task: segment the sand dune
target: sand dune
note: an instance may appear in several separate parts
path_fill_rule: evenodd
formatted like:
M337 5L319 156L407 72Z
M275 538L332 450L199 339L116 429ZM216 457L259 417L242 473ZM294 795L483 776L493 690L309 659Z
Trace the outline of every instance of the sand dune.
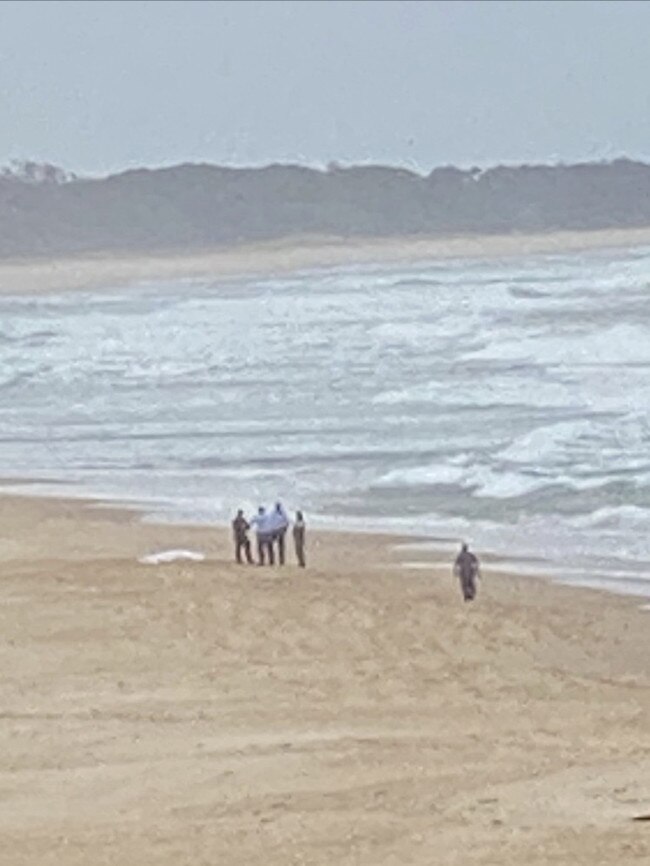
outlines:
M231 565L228 534L208 529L143 525L131 514L66 502L7 497L0 500L1 648L2 653L0 862L17 866L40 864L288 864L583 864L591 866L648 862L650 843L647 825L630 820L650 807L650 729L649 620L635 601L487 572L479 602L466 608L447 570L403 572L389 538L321 534L311 538L309 569L264 570ZM137 563L138 556L167 547L197 549L208 553L207 561L154 566Z

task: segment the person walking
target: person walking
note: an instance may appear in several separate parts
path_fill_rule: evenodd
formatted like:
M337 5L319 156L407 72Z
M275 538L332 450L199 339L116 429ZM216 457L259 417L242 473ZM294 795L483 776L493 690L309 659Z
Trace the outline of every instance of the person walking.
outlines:
M467 544L463 543L460 551L454 563L453 572L460 580L463 597L466 602L471 601L476 597L477 588L476 581L480 576L480 566L478 558L469 550Z
M280 565L285 565L285 538L289 523L288 517L281 503L277 502L273 510L269 516L269 523L272 534L273 543L277 543L278 551L278 560Z
M296 556L298 565L303 568L305 567L305 554L306 526L302 511L297 511L293 527L293 537Z
M236 562L242 565L242 551L245 556L247 564L253 564L251 549L251 545L248 537L248 533L250 526L244 515L243 510L240 509L232 522L232 526L235 549Z
M274 565L275 561L273 542L273 533L270 518L264 507L260 506L257 514L250 520L250 525L255 527L257 544L258 565L263 566L268 557L268 565Z

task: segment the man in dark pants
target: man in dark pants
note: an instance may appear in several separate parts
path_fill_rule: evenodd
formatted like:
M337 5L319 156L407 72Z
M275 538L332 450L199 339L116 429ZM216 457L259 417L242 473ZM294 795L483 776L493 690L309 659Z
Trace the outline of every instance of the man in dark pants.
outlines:
M453 570L455 576L460 577L461 588L463 597L466 602L471 601L475 598L477 589L476 584L476 580L480 575L479 559L469 551L467 544L463 543L461 550L455 561Z
M251 545L248 537L248 533L250 526L248 522L245 518L242 510L238 510L236 517L232 522L232 526L235 549L236 560L238 564L242 564L242 550L246 558L248 565L253 563L251 551Z
M273 541L277 543L278 551L278 560L280 565L285 565L285 537L289 524L289 520L285 511L281 503L277 502L274 509L268 517L268 524L273 536Z

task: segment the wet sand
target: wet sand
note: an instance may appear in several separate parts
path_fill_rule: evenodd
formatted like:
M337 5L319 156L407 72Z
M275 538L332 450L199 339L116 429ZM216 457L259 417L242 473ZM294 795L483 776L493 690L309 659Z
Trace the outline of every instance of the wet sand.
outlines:
M207 281L258 275L268 277L306 269L361 264L411 264L456 258L498 258L524 255L645 246L650 245L650 227L635 229L621 229L529 235L521 234L435 238L426 237L372 238L306 237L189 253L182 250L147 255L107 254L56 259L6 260L0 261L0 294L44 294L77 289L110 288L135 283L184 279Z
M492 573L487 567L477 603L465 606L447 567L405 572L391 539L373 535L311 534L308 568L262 569L232 565L229 536L224 530L143 524L135 514L72 501L0 497L0 650L2 654L0 863L15 866L266 864L436 866L572 864L595 866L649 862L650 826L631 818L650 811L650 617L638 600ZM179 547L203 550L206 562L147 566L136 560L156 550Z

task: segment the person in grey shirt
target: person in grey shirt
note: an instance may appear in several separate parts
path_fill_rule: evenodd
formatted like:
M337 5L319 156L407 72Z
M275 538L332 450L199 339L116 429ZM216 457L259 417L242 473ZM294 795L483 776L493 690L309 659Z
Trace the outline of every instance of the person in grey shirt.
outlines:
M305 557L306 526L302 511L297 511L293 528L293 537L295 550L297 561L299 566L305 568Z
M240 509L232 522L232 528L235 547L235 553L237 564L242 564L242 554L244 552L247 564L252 564L253 562L251 551L251 545L248 536L248 531L250 526L244 515L243 510Z
M454 563L453 572L460 580L463 597L466 602L471 601L475 598L477 590L476 581L480 574L480 567L478 558L469 550L467 544L463 542L461 550Z

